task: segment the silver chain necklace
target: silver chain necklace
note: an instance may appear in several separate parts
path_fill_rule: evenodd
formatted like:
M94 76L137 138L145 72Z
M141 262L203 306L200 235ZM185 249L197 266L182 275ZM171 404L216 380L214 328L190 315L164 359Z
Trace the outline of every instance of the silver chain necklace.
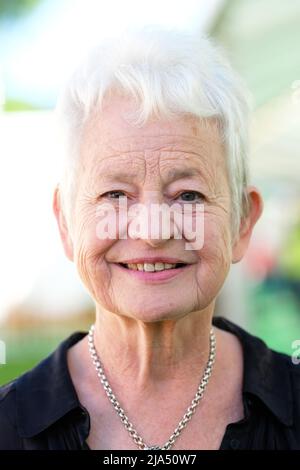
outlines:
M212 328L210 332L210 349L209 358L203 375L196 393L190 405L187 409L183 417L176 428L173 433L163 446L153 445L147 445L129 420L125 412L116 398L112 390L104 373L103 368L97 353L94 342L94 332L95 326L93 325L89 329L88 339L90 355L98 376L102 384L107 396L117 413L126 429L131 437L137 445L140 450L167 450L172 447L184 428L191 419L199 403L202 398L212 372L213 366L215 361L216 349L216 337Z

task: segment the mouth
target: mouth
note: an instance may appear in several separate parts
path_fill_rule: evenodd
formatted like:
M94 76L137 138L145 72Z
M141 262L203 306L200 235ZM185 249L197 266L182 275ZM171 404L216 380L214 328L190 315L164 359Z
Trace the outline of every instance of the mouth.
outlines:
M177 263L132 263L128 264L124 263L113 263L118 267L125 273L139 280L149 282L155 282L167 280L172 278L187 270L193 264Z
M125 268L130 270L144 272L160 272L162 271L176 269L188 265L184 263L167 263L159 262L157 263L127 263L129 264L123 263L117 263L119 264Z

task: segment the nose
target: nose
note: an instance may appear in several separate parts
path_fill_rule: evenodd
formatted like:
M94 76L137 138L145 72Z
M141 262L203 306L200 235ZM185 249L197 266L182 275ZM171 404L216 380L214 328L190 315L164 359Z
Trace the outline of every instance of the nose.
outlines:
M173 225L170 215L169 205L163 201L163 197L159 191L146 191L137 210L136 216L133 219L131 224L130 237L136 239L143 239L146 243L152 247L158 247L163 245L172 238L174 238Z

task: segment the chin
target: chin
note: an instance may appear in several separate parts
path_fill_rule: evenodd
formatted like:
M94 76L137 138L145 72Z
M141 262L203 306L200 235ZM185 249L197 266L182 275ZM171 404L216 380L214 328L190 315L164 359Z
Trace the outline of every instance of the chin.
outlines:
M156 306L145 308L145 303L141 308L132 306L132 307L128 309L130 311L130 315L126 315L133 319L148 323L170 320L179 319L177 318L183 317L191 311L185 307L181 305L175 306L172 305L172 307L168 306L163 307L161 306Z

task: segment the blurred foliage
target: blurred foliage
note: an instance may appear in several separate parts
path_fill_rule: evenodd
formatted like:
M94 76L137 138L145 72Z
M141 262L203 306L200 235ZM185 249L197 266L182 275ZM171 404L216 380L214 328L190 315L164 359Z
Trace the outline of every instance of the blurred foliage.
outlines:
M0 364L0 386L4 385L8 383L15 378L19 377L23 373L29 370L35 366L39 362L36 356L35 357L27 358L16 362L9 365L4 365Z
M20 100L9 99L5 102L4 107L4 111L8 112L23 111L29 111L38 110L42 108L33 105L33 104L25 102Z
M269 347L277 351L292 355L292 342L299 338L300 326L300 312L296 297L284 284L280 288L280 280L275 284L265 282L252 287L249 291L248 296L248 302L250 306L248 331L254 335L264 340Z
M294 279L300 281L300 222L298 222L292 230L287 234L283 251L280 261L280 265L281 269L289 279Z
M0 18L14 18L25 14L30 11L39 4L43 0L0 0Z
M34 316L27 315L19 316L16 310L14 318L10 317L10 324L2 328L0 334L0 339L5 342L6 356L6 364L0 364L0 386L5 384L29 370L35 366L55 350L61 342L75 332L88 332L90 326L94 319L94 312L92 308L85 311L81 311L78 316L75 315L67 319L48 321L43 321Z
M6 345L6 364L0 364L0 386L5 384L29 370L35 366L44 359L56 349L60 342L64 340L71 332L70 331L66 332L58 331L52 335L40 333L33 329L31 332L16 333L7 335L4 331L3 339Z

